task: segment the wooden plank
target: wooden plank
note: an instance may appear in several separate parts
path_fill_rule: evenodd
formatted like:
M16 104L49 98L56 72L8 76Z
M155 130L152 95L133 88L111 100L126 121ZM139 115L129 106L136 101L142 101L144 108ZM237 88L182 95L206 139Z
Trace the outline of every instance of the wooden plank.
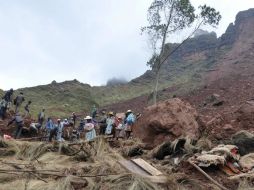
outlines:
M168 182L168 178L165 176L151 176L148 172L144 170L139 166L137 165L133 162L129 160L121 160L119 161L118 161L124 168L133 173L141 176L142 177L147 179L154 183L163 184Z
M131 161L127 160L120 160L119 162L124 168L133 173L143 176L150 176L150 174L149 173L145 171L141 168Z
M132 163L133 162L143 169L144 170L153 176L156 176L163 175L162 172L161 172L151 165L142 159L140 158L136 158L138 159L132 159Z

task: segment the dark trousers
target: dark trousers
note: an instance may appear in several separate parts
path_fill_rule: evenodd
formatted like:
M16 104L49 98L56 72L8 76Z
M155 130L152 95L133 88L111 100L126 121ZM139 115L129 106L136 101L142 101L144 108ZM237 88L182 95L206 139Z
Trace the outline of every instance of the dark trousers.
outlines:
M52 140L52 138L57 136L57 128L55 128L50 131L49 141L51 142Z
M22 132L23 124L21 123L16 123L16 129L14 138L16 139L19 138Z
M108 127L104 124L102 124L101 123L100 128L99 134L101 135L105 135L106 127Z
M5 119L5 117L6 109L3 107L1 107L0 110L0 117L1 119Z

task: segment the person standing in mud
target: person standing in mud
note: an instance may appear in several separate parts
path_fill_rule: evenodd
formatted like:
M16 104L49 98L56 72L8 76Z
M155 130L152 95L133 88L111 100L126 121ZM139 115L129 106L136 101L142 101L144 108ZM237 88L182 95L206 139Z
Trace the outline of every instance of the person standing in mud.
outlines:
M31 116L29 107L32 102L30 101L28 101L28 102L24 108L25 110L25 117L30 116Z
M16 114L18 112L20 107L25 100L23 93L24 92L20 92L20 94L16 97L14 101L14 105L16 106L15 111Z
M96 136L96 135L95 127L92 121L92 117L88 116L85 116L87 117L83 119L87 122L86 123L84 127L84 131L86 132L85 137L86 140L89 141L93 140Z
M2 99L4 100L8 103L10 103L12 101L13 89L12 88L6 92Z
M49 141L50 135L52 130L54 130L55 126L51 118L49 117L46 123L46 127L45 125L46 131L46 136L48 139Z
M128 110L126 113L126 117L124 122L125 124L125 128L126 138L129 139L131 135L132 129L133 126L135 121L135 117L131 110Z
M0 119L4 120L5 118L6 113L7 109L7 103L3 98L0 102Z
M72 114L73 126L75 129L77 117L74 111Z
M97 114L97 109L95 105L94 104L91 112L92 118L93 119L95 119Z
M19 113L17 112L15 116L13 118L8 124L7 127L13 123L14 122L15 122L16 128L16 129L15 133L14 138L17 139L19 138L22 132L23 127L24 123L23 124L23 119Z
M108 116L109 114L109 116L106 121L107 126L106 129L105 133L106 135L110 135L113 134L113 129L115 121L114 113L113 112L109 112Z
M6 111L10 108L13 94L13 90L12 88L6 92L2 98L2 100L0 102L0 119L4 119L3 120L5 119Z
M42 127L43 125L43 123L45 119L45 110L43 107L42 111L38 114L38 122Z
M52 139L57 137L58 127L58 126L61 121L61 119L58 119L57 121L57 125L53 125L55 126L50 130L49 138L49 142L52 142Z
M102 114L99 121L98 121L100 129L99 132L100 135L104 135L106 130L107 124L107 118L106 111L104 110L100 112L102 113L100 114Z

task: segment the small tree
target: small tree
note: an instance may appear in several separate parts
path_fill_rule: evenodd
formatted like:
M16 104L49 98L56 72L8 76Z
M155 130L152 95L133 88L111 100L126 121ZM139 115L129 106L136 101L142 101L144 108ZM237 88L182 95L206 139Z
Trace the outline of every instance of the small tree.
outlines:
M220 13L215 10L215 9L205 5L199 7L198 13L195 12L195 9L192 5L189 0L154 0L148 10L148 21L150 25L145 27L141 28L142 33L145 32L148 34L151 46L153 50L153 54L151 60L147 63L155 72L155 82L153 92L153 103L156 104L157 102L157 95L160 72L161 67L163 64L170 56L174 52L192 36L201 26L206 25L217 26L221 18ZM165 51L165 44L169 41L170 34L174 34L183 30L190 27L195 27L194 28L188 37L181 42L176 48L170 51Z

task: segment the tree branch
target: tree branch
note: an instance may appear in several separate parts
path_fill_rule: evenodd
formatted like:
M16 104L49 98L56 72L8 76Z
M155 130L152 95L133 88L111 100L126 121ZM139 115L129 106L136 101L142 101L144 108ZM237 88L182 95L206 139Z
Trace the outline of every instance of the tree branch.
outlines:
M201 21L196 27L190 35L184 40L174 49L172 49L174 50L170 52L161 62L159 66L160 68L162 64L175 52L188 40L189 40L192 35L198 30L203 23L203 21Z

